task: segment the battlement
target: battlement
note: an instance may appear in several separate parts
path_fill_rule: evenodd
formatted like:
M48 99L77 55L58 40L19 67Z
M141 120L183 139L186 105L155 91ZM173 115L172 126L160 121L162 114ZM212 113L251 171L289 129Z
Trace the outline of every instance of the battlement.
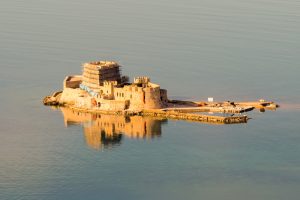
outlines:
M148 84L150 82L150 78L145 76L140 76L142 77L135 77L134 79L134 83L137 84Z

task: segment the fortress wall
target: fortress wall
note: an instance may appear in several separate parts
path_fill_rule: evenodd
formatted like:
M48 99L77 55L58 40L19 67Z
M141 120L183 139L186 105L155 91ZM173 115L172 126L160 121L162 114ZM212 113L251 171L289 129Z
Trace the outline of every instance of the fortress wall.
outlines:
M114 88L114 96L115 100L120 100L124 101L127 100L130 102L129 109L136 110L140 110L144 108L144 92L142 88L134 85L128 85L130 86L125 86L122 88Z
M99 108L99 109L104 110L121 111L123 111L125 109L126 101L109 100L101 100L100 102L101 104Z
M112 82L104 82L103 86L99 88L101 88L103 92L103 95L105 96L109 99L114 99L114 83Z
M77 97L77 98L75 102L75 106L79 108L86 108L90 109L94 106L92 106L92 100L91 102L92 96L91 98L88 94L87 96L81 96Z
M144 88L145 94L145 109L158 109L163 107L161 100L160 92L160 88L158 87L154 88Z
M133 87L132 88L132 94L131 92L132 98L130 100L130 104L129 109L134 110L140 110L144 109L145 95L144 90L143 92L143 88L135 86Z
M160 92L161 100L164 106L165 105L166 106L168 102L167 91L166 89L160 89Z
M117 100L124 100L128 98L126 97L130 94L127 94L125 89L123 88L114 88L114 99ZM129 90L127 91L131 93Z
M124 86L123 88L124 98L127 100L132 100L133 97L132 94L134 90L134 86L130 85L128 86Z
M60 102L58 103L65 104L74 105L79 97L83 95L84 95L88 94L84 91L78 88L76 89L68 88L64 88L64 89L60 98ZM86 96L85 98L87 98Z

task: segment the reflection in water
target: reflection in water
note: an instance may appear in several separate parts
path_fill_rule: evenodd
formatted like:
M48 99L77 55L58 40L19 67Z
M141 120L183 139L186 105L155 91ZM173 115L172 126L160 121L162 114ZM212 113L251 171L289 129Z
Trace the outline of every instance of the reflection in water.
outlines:
M123 137L123 135L130 138L145 139L149 138L150 139L161 136L161 125L167 122L167 120L158 119L149 117L135 116L126 116L97 114L79 112L71 109L60 107L64 117L65 126L76 124L83 124L83 129L84 135L87 145L92 148L97 149L105 148L120 144Z

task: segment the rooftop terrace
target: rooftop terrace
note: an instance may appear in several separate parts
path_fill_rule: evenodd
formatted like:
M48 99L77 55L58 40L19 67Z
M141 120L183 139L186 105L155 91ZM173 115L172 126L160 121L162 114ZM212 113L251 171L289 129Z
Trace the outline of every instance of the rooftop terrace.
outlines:
M118 63L111 61L92 61L94 62L85 63L84 62L83 67L92 68L102 69L105 68L112 68L119 67Z

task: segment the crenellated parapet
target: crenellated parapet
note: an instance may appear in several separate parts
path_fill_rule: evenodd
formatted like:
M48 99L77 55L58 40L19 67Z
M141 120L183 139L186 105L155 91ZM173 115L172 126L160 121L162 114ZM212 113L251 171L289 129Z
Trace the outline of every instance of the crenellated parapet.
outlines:
M135 77L134 80L134 84L148 84L150 82L150 78L145 76L140 76L142 77Z

